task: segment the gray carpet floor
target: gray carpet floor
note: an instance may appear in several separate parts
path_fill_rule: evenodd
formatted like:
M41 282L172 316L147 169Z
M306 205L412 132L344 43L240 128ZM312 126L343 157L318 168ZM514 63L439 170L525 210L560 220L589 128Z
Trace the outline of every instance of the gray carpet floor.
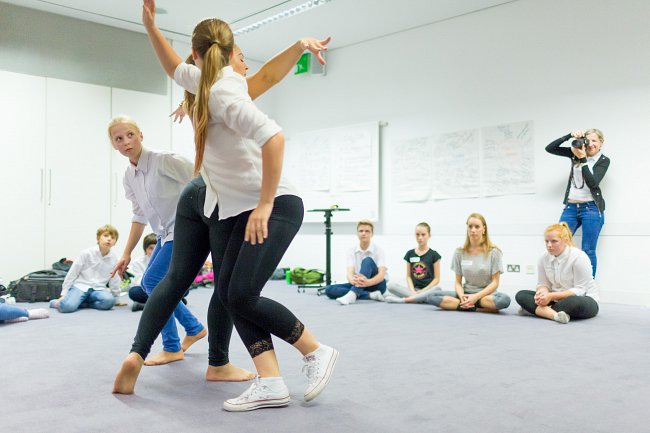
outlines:
M297 351L276 339L276 349L292 399L289 407L231 414L221 410L222 401L239 395L248 385L244 383L208 383L203 379L207 364L207 338L189 349L185 360L164 366L143 368L134 396L116 396L110 393L116 371L130 347L140 315L123 306L108 312L84 310L66 316L51 309L51 319L0 325L0 432L61 432L265 432L480 432L635 433L648 432L648 410L650 406L649 344L650 312L647 308L605 304L597 318L563 325L540 319L516 316L516 304L500 314L445 312L426 305L397 305L366 301L344 307L311 291L303 294L282 282L270 282L262 293L287 305L323 342L340 349L339 362L330 386L311 404L302 401L306 380L301 373L302 361ZM201 288L190 292L189 306L203 321L212 289ZM252 370L252 365L236 332L231 343L231 361ZM46 304L20 304L32 308ZM159 339L154 351L160 350Z

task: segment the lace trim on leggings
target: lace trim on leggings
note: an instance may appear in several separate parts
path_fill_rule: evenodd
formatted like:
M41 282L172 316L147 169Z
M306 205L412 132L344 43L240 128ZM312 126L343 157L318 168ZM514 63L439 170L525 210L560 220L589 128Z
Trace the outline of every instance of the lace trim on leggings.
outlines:
M248 350L251 357L256 357L264 352L269 351L274 349L271 339L266 339L257 342L248 347Z
M304 331L304 325L298 320L297 320L291 333L285 340L286 341L290 344L292 344L296 343L301 336Z

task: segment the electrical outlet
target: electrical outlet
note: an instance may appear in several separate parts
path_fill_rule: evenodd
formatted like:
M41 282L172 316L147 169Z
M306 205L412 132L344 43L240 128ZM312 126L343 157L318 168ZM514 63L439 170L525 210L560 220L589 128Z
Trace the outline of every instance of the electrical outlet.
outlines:
M534 265L527 265L526 268L526 274L533 274L535 273L535 269Z
M507 267L507 272L520 272L520 265L516 264L508 264Z

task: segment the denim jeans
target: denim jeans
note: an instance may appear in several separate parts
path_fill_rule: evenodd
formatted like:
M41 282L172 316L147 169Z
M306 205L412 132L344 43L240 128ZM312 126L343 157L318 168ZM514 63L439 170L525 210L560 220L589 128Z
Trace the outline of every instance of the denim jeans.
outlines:
M89 289L85 292L74 287L71 287L64 298L60 303L59 310L62 313L70 313L75 311L80 308L90 308L100 310L109 310L115 305L115 300L113 296L109 291L103 290L97 290Z
M28 317L28 312L26 309L13 305L9 305L4 303L0 303L0 322L7 320L12 320L21 317Z
M170 316L161 332L163 346L163 350L167 352L177 352L181 351L181 346L175 321L175 317L186 331L187 335L192 336L197 334L202 331L204 327L182 302L179 302L173 312L173 316ZM173 241L169 241L162 245L159 238L152 254L148 265L142 279L142 286L149 296L156 286L164 277L167 273L171 260L173 248Z
M595 278L597 267L596 247L600 232L604 223L604 213L599 210L593 201L583 203L567 203L560 218L560 222L566 222L571 230L572 234L575 234L576 230L582 226L582 250L586 253L590 260L592 265L592 274Z
M369 292L377 291L378 290L383 294L386 290L386 280L382 280L381 282L373 286L367 287L357 287L349 283L345 283L327 286L325 290L326 295L331 299L335 299L344 295L350 291L356 293L358 299L369 299ZM369 257L365 257L362 262L358 273L363 275L367 278L372 278L378 274L378 268L374 260Z
M148 299L148 295L147 294L142 286L132 286L129 290L128 296L132 301L137 302L144 304L146 303Z

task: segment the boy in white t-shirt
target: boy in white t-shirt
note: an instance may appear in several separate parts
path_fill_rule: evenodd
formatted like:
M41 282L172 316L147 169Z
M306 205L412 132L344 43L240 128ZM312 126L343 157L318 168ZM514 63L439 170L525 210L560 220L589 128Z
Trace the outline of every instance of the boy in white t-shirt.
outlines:
M120 293L119 285L121 280L118 276L111 277L111 273L117 262L117 258L111 251L119 236L117 229L110 225L104 225L97 230L97 245L82 251L80 255L73 263L64 281L60 298L50 302L50 307L58 309L62 313L71 313L80 308L91 308L99 310L110 310L115 304L115 299Z

